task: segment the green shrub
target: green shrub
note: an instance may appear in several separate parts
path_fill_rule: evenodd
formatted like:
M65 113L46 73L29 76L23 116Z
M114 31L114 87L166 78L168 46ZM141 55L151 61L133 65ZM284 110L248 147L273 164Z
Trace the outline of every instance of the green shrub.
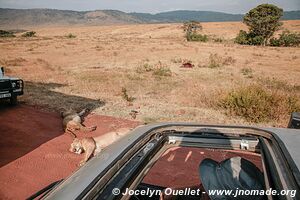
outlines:
M282 94L265 89L261 86L257 85L251 85L253 86L242 87L236 90L229 92L225 97L221 99L220 104L221 107L226 109L230 114L234 114L238 116L241 116L251 122L266 122L272 120L276 120L280 119L284 115L288 115L292 112L300 111L300 104L299 99L293 96L288 95L283 93Z
M236 115L241 116L252 122L257 122L266 121L268 117L271 113L270 105L272 98L273 97L259 87L254 86L250 86L252 87L241 88L235 91L229 92L229 94L223 100L221 104L224 108L228 110L232 113Z
M176 64L178 63L182 63L185 61L181 58L179 57L175 57L171 59L171 63L172 62Z
M136 70L137 73L141 73L150 72L154 70L154 66L153 66L148 63L144 63L140 65L139 65Z
M36 33L37 32L32 31L28 31L30 32L27 32L23 34L22 33L22 37L34 37Z
M159 64L154 68L153 73L153 75L158 76L172 76L172 72L169 67L168 67L164 65Z
M224 39L222 38L213 38L213 40L212 38L213 42L220 43L224 42Z
M72 38L76 38L76 35L74 35L71 33L70 33L65 37L72 39Z
M200 22L194 21L187 21L189 22L184 22L183 27L184 33L185 31L185 36L188 42L189 41L197 41L206 42L208 41L208 37L209 36L205 35L198 34L199 29L200 30L202 30L202 24L201 26Z
M0 37L15 37L15 35L10 31L0 30Z
M251 34L247 34L249 35L249 45L262 45L264 44L264 40L263 36L256 36Z
M246 78L253 78L253 70L250 68L243 68L242 67L241 72Z
M184 22L183 27L184 33L185 31L187 41L200 41L198 40L192 40L193 38L196 39L198 36L197 32L199 31L197 30L202 30L202 24L201 26L200 22L194 21L187 21L189 22Z
M145 73L152 72L153 75L158 76L172 76L172 72L169 67L168 67L160 62L159 62L155 65L151 65L148 63L143 63L143 64L138 66L136 70L137 73Z
M198 67L203 68L218 68L223 66L232 65L236 62L236 61L237 60L230 56L224 57L223 57L217 54L218 53L213 54L211 53L209 57L208 63L204 65L198 64Z
M237 43L243 45L262 45L264 41L264 38L261 36L256 36L255 34L251 33L247 33L246 31L242 30L240 30L240 31L236 38L235 39L235 43Z
M279 39L275 38L271 38L270 41L270 46L274 46L278 47L281 46L281 41Z
M300 110L300 103L299 99L293 96L288 96L286 101L287 105L288 113L297 112L299 112Z
M222 64L225 65L233 65L236 61L236 59L232 58L234 57L229 56L228 57L222 58Z
M242 30L240 30L240 31L236 38L235 39L235 43L241 44L244 45L248 45L248 35L246 31Z
M261 77L257 79L258 83L259 83L268 88L272 90L278 90L287 92L296 94L300 92L300 85L295 85L289 84L286 82L273 77Z
M270 46L281 46L288 47L295 46L299 46L300 42L300 33L293 33L289 31L285 31L279 36L278 40L277 38L271 38L270 41Z
M190 34L188 34L187 37L187 41L192 41L207 42L208 40L208 36L204 34L202 35L203 34L192 33Z

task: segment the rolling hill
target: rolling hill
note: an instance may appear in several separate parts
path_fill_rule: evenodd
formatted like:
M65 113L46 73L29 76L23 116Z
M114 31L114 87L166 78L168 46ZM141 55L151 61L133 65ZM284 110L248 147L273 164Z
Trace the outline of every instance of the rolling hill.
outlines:
M139 19L131 15L124 12L114 10L110 10L84 11L84 12L65 10L43 9L4 9L0 8L0 27L17 27L17 28L29 26L33 26L62 25L96 25L119 24L142 23Z

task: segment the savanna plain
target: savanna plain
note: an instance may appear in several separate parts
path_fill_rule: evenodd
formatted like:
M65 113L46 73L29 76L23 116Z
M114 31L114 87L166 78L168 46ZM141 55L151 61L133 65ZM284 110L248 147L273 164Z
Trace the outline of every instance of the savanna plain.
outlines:
M200 32L209 36L209 42L187 42L181 24L152 24L96 26L36 27L27 29L37 32L35 37L26 38L18 36L13 38L0 38L0 65L5 67L8 75L20 77L25 81L25 94L20 99L21 104L27 104L37 106L42 109L58 111L62 108L68 108L79 109L87 106L93 109L93 113L137 120L146 123L168 121L179 121L218 124L235 124L285 127L289 120L289 114L293 111L300 111L300 47L277 47L245 46L236 44L232 41L241 29L246 30L246 26L239 22L216 22L212 23L202 23L203 28ZM283 29L300 32L300 20L284 21Z

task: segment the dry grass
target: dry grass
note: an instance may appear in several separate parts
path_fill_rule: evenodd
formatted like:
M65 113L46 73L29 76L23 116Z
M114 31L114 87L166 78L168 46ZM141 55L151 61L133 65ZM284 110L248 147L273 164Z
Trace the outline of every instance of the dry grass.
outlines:
M26 61L27 60L21 57L15 57L17 58L9 59L1 59L0 61L0 65L5 66L11 67L12 66L19 66L23 65Z
M300 102L298 97L291 93L287 94L286 92L267 89L260 85L249 85L251 86L241 87L226 94L224 98L220 100L219 105L224 108L228 110L228 114L230 115L234 114L243 117L247 120L256 123L262 122L277 121L283 121L292 112L300 111Z
M9 73L15 76L19 76L27 82L25 94L22 100L29 104L45 105L47 107L56 109L68 106L77 108L88 104L92 105L97 113L127 118L132 118L129 114L131 110L138 110L137 120L149 122L158 121L194 121L204 123L248 124L254 123L235 114L226 116L226 111L217 106L220 96L225 95L239 87L254 84L262 85L268 92L299 98L299 76L300 48L263 47L241 46L232 43L231 40L235 37L239 30L245 28L241 23L227 22L225 23L203 23L201 34L212 35L216 38L223 38L202 43L186 41L180 24L129 25L119 26L84 27L52 27L35 29L37 37L25 39L20 37L0 39L0 64L9 68ZM286 126L289 117L285 114L279 121L272 117L261 125ZM284 23L284 27L298 32L300 21L290 21ZM180 68L185 61L201 66L188 69ZM121 88L125 88L128 99L135 98L129 105ZM65 37L70 33L77 37Z
M241 72L246 78L253 78L254 74L253 76L253 72L252 68L243 68L242 67Z

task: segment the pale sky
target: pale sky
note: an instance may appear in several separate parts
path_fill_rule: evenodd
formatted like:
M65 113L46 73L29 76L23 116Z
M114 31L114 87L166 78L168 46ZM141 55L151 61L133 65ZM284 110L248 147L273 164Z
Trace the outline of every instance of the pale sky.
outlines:
M300 10L300 0L134 0L66 0L0 0L0 8L46 8L70 10L86 11L91 10L95 10L110 9L119 10L127 12L147 12L154 13L166 11L177 10L192 10L213 11L217 11L230 13L241 14L245 13L252 8L260 4L265 3L271 3L276 5L282 8L286 11L295 10Z

